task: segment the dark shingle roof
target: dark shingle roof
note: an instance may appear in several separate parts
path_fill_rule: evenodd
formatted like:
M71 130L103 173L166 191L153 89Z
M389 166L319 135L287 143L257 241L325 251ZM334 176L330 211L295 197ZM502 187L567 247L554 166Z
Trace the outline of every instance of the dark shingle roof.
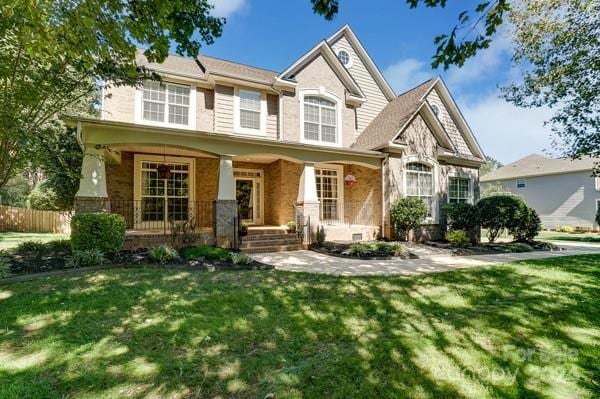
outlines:
M432 78L421 84L401 94L389 103L373 120L358 137L353 147L370 150L386 144L390 142L398 132L409 120L422 104L422 98L432 86L436 79Z

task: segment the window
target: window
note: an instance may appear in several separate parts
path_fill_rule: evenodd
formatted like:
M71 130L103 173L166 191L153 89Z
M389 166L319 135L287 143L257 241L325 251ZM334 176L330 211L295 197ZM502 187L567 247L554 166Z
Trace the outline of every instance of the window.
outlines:
M341 63L347 68L349 68L352 64L352 59L348 52L345 50L340 50L337 52L337 56Z
M304 99L304 139L310 141L319 141L329 143L337 143L337 111L335 103L326 99L316 96L306 96Z
M449 178L449 188L448 199L449 203L468 203L470 200L470 178Z
M526 186L525 179L516 179L516 187L519 188L525 188Z
M262 93L244 90L239 90L239 127L246 129L261 130L261 94Z
M406 181L407 197L412 198L419 198L427 205L427 216L432 217L432 204L433 182L433 175L431 167L422 163L414 162L406 164Z
M182 221L188 219L190 190L189 185L190 164L184 163L176 163L168 162L170 169L170 174L168 179L161 179L157 170L159 164L165 163L161 161L141 161L141 190L140 194L141 206L141 222L157 222L166 223L170 220Z
M440 113L439 107L435 104L431 104L430 106L433 112L436 116L439 116L439 111Z
M142 119L146 121L182 125L189 125L190 100L190 87L161 82L151 81L146 81L143 86Z
M330 169L315 169L317 192L318 197L320 201L321 214L320 216L322 221L333 221L337 220L339 216L338 209L339 192L338 188L340 183L340 176L338 170Z

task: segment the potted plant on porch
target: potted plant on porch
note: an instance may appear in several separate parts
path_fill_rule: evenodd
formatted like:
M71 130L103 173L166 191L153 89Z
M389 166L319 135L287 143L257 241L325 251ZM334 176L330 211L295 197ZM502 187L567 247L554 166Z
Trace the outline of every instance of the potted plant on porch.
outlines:
M247 236L248 232L248 224L242 222L239 226L238 232L239 236Z
M286 224L288 233L295 233L297 229L297 225L295 221L291 220Z

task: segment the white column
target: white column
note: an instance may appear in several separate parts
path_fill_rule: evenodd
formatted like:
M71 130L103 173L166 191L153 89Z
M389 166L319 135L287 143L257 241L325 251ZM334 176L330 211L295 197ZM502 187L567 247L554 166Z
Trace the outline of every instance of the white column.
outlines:
M91 147L85 150L82 165L80 184L76 197L97 198L106 198L108 197L106 185L106 175L105 171L104 150Z
M221 155L220 159L219 168L218 189L217 200L236 200L234 180L233 176L233 172L232 157L225 155Z
M302 174L300 178L299 187L298 197L297 201L299 204L308 203L318 203L319 201L317 193L316 177L315 172L314 163L305 163Z

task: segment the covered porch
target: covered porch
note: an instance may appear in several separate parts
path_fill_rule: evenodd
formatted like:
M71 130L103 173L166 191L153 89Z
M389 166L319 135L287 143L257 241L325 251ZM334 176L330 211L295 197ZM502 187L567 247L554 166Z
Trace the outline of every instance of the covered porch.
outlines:
M250 226L286 226L291 220L305 226L310 219L311 234L321 225L332 240L369 239L379 234L381 223L381 192L380 155L342 149L331 149L294 143L285 143L196 132L185 132L103 121L79 122L79 130L86 149L83 166L83 176L77 198L77 210L81 212L103 210L123 215L127 223L128 235L168 235L177 223L187 222L204 235L206 242L224 246L233 246L238 225L243 222ZM160 174L165 165L169 171Z

